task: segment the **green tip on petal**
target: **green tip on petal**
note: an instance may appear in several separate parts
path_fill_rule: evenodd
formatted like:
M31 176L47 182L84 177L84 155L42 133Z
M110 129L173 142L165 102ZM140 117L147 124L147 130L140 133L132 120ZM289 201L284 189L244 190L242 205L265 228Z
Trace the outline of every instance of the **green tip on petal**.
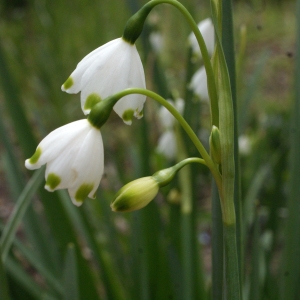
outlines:
M139 119L143 117L143 111L142 109L139 113L137 110L137 118Z
M72 78L73 77L70 77L64 82L63 87L65 90L66 90L72 87L74 83L74 82Z
M37 148L37 149L33 155L29 160L30 165L31 164L33 164L37 163L37 162L40 157L42 153L42 152L41 148Z
M130 109L128 110L127 110L123 113L122 118L124 121L125 122L131 122L133 118L134 114L134 111Z
M57 175L53 173L50 173L47 178L46 182L46 186L50 188L52 190L53 190L60 184L61 180L61 178Z
M94 186L93 184L82 184L77 191L75 195L75 200L78 202L82 202L87 198L89 194L92 190Z
M100 96L98 94L94 93L92 94L90 94L87 98L85 102L84 107L85 110L89 110L93 108L94 106L95 105L101 101L102 100Z

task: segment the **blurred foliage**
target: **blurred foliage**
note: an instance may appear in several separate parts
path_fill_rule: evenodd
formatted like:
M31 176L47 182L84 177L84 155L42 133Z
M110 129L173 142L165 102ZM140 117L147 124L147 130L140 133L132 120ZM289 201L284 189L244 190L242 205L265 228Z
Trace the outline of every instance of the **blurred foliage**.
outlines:
M191 250L192 299L209 299L211 284L210 274L211 230L210 176L205 168L192 167L193 209L188 230L180 208L181 193L177 179L169 186L163 189L154 202L141 211L123 214L110 212L109 204L117 190L127 182L170 165L169 161L155 151L158 137L161 131L157 117L157 104L148 100L145 109L145 117L128 127L114 114L102 129L105 151L105 175L101 182L96 200L87 200L81 209L73 207L64 191L51 193L39 191L26 215L4 266L12 299L183 299L186 292L183 277L186 234L190 234ZM295 3L279 1L236 1L233 12L235 25L237 58L243 56L237 74L240 135L247 137L250 150L240 154L244 241L244 299L282 299L279 295L281 256L284 245L284 226L287 219L288 180L290 175L288 168L290 113L294 97L295 35ZM22 167L30 149L34 149L41 138L59 126L84 117L79 106L79 95L69 95L61 92L60 86L86 54L110 40L119 37L129 16L147 2L128 0L67 0L63 1L33 0L7 1L0 3L0 41L1 55L6 67L1 67L0 107L1 113L0 217L3 225L7 222L13 206L31 175ZM187 39L190 30L177 11L165 4L150 13L142 38L137 43L144 65L148 87L168 98L184 97L187 103L185 116L202 138L209 136L209 108L207 103L199 102L188 88L191 75L202 64L189 53ZM197 22L209 16L209 3L192 0L180 1L189 9ZM162 51L156 52L149 42L149 35L154 31L162 34ZM240 31L242 26L246 27L246 51L240 51ZM13 117L13 111L19 111L28 122L29 130L17 122L19 117ZM196 154L194 147L185 139L186 152L191 156Z

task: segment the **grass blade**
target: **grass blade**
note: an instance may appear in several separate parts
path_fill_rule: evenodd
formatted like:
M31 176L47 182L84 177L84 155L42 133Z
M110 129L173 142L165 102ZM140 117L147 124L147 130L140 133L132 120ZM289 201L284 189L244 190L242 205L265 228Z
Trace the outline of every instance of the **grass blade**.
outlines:
M299 298L300 258L300 237L298 229L300 228L300 217L299 219L300 211L299 201L300 189L299 181L300 175L300 159L299 155L300 143L300 86L298 83L300 79L300 18L299 20L300 12L300 1L298 0L297 3L297 44L296 67L296 76L295 80L296 94L294 105L292 108L292 114L290 138L290 163L289 167L290 171L289 188L289 194L287 206L288 210L288 216L285 231L285 246L283 254L283 263L281 272L282 276L281 281L281 291L280 295L282 300L287 299L295 300Z
M10 300L8 288L6 275L2 261L1 259L0 261L0 299L5 300Z
M76 252L75 248L73 244L70 244L68 247L65 259L63 276L64 290L64 299L67 300L79 300L78 280L77 271Z
M239 270L240 290L242 290L242 247L241 204L240 170L239 152L238 145L238 126L237 103L236 80L236 72L234 40L233 23L232 4L232 0L222 0L222 44L227 66L230 80L231 93L232 97L233 113L234 120L233 124L234 136L234 160L235 164L234 195L234 201L236 217L236 232L237 254L238 256Z
M40 168L42 169L37 170L32 177L24 189L19 198L9 220L3 231L0 242L1 252L1 258L4 262L6 258L18 227L31 201L33 196L44 178L41 174L44 172L44 168Z

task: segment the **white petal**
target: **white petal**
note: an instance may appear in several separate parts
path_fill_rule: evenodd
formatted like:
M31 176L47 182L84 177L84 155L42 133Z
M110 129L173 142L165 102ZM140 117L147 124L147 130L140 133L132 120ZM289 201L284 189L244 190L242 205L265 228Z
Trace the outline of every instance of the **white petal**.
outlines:
M208 101L209 99L209 97L207 85L207 77L206 72L204 67L202 67L193 75L190 86L194 91L195 94L199 96L200 100Z
M109 42L94 50L83 58L77 65L76 69L74 70L70 76L72 79L74 83L73 84L70 88L65 89L64 85L62 85L62 90L67 92L68 93L77 93L82 89L83 81L82 83L82 78L87 69L94 65L96 60L100 57L101 58L102 57L104 62L107 58L107 54L108 56L110 51L111 51L120 44L120 38L119 38Z
M56 158L49 162L47 164L45 175L46 183L45 188L49 191L53 191L59 189L64 189L70 187L73 183L77 176L77 172L71 167L77 154L81 147L84 136L81 136L71 142ZM58 176L60 180L59 184L54 187L47 185L47 179L49 175L53 175Z
M173 127L173 126L175 119L171 113L170 113L168 109L163 106L161 106L159 110L159 119L161 124L164 129L167 129ZM173 106L175 106L174 102L170 100L167 101Z
M198 27L202 35L207 48L209 54L212 55L214 48L215 41L213 40L215 39L214 34L214 27L211 19L207 18L202 21L198 24ZM193 32L188 36L189 41L194 53L196 53L201 56L200 48L199 47L197 40Z
M30 162L30 159L26 160L25 165L28 169L35 169L39 168L44 164L48 162L53 160L55 157L59 156L62 151L74 140L78 139L80 135L85 133L88 130L89 122L85 119L73 122L58 128L45 137L40 143L37 148L41 150L41 154L37 162L33 163Z
M157 149L158 152L162 154L169 159L171 159L175 158L176 152L176 138L173 130L168 130L164 132L159 139Z
M175 107L180 114L182 115L184 113L185 101L181 98L177 98L175 101Z
M72 165L72 169L76 171L77 176L72 185L68 190L71 198L74 204L79 205L85 199L75 199L77 198L76 194L80 188L84 187L91 187L88 190L88 195L84 195L93 198L96 191L100 183L102 176L104 168L104 155L103 144L101 135L100 131L92 127L82 144L82 145L75 158Z

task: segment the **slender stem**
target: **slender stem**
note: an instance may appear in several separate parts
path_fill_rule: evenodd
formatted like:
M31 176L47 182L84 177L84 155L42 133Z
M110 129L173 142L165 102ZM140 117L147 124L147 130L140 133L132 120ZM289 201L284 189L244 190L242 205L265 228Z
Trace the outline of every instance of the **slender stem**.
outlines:
M241 299L240 291L239 278L239 267L237 257L236 231L236 224L229 224L223 223L224 244L225 280L225 292L226 298L224 299L231 300L237 300Z
M218 95L216 85L215 78L212 66L205 42L201 33L195 21L189 12L179 1L171 0L152 0L147 3L138 11L145 11L144 17L148 15L152 8L159 4L169 4L173 6L179 10L185 18L194 33L200 48L207 77L208 90L210 98L211 108L212 125L219 126L219 118L218 99Z
M181 208L180 220L181 244L181 256L183 276L183 299L190 300L194 299L193 291L194 271L193 261L192 224L191 214L192 212L192 190L191 171L190 167L185 167L179 174L179 183L181 191L181 202L180 200ZM177 159L180 160L187 156L186 149L182 138L182 134L181 129L177 123L175 128L177 149ZM203 159L192 159L183 160L189 162L197 162L202 163Z
M220 191L222 191L222 179L218 169L214 163L201 142L195 133L190 126L182 116L176 109L176 108L165 99L159 95L154 92L145 89L137 88L129 88L113 95L113 98L118 100L123 97L132 94L141 94L153 99L158 102L166 108L175 118L186 132L197 149L203 158L205 163L212 173L215 179L217 184Z

